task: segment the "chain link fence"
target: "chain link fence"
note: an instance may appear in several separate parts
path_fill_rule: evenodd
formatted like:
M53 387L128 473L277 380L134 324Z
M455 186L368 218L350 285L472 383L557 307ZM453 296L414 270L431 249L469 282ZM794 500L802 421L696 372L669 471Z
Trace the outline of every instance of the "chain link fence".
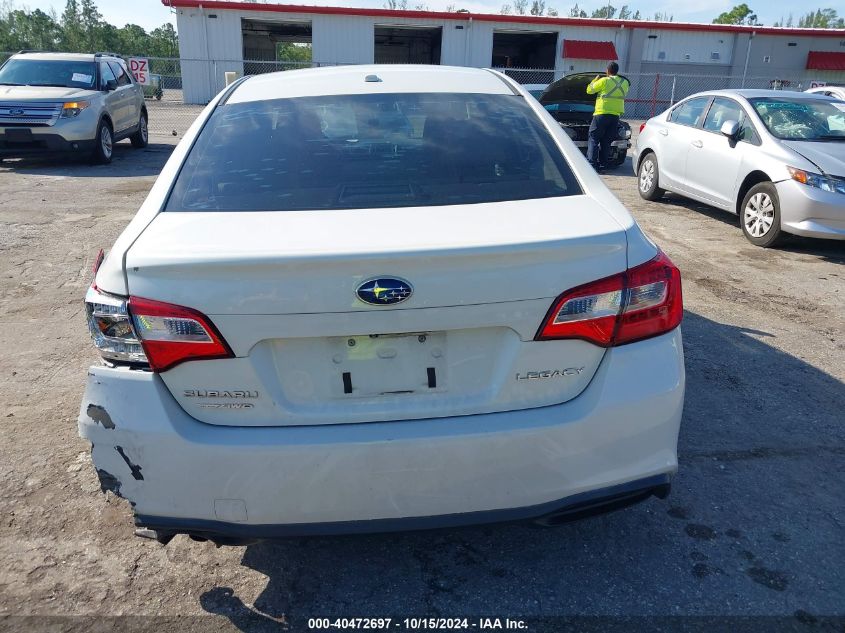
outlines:
M803 91L810 87L811 79L801 76L793 70L773 70L768 76L738 76L709 74L657 73L625 74L631 85L625 104L626 117L638 119L648 118L663 111L675 103L697 92L732 88L788 90L793 91ZM524 85L546 85L563 77L565 72L547 69L495 68ZM845 72L840 79L845 80Z
M202 110L203 104L225 87L227 72L240 76L252 75L314 67L338 65L313 62L298 62L255 60L208 60L150 57L149 61L152 85L145 88L150 134L154 137L181 137ZM728 88L754 88L803 91L810 87L810 79L800 71L772 69L767 76L730 76L726 75L658 72L625 75L632 83L626 102L626 119L646 119L664 110L673 104L696 92ZM562 77L565 73L559 70L538 68L496 68L520 83L540 88ZM0 63L13 53L0 51ZM841 73L842 77L835 80L845 82L845 73Z

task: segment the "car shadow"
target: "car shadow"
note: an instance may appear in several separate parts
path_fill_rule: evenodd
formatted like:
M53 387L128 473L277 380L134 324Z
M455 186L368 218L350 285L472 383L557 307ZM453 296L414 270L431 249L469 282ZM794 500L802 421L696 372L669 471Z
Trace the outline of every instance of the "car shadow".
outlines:
M213 585L198 598L203 611L223 616L242 631L277 630L279 623L312 617L388 616L400 613L451 616L459 614L492 613L533 615L625 613L723 613L738 594L743 596L741 611L777 613L786 599L812 610L826 581L786 593L790 580L800 571L787 561L800 560L802 567L822 566L835 576L839 567L829 567L824 548L841 537L840 526L829 517L840 513L845 477L840 461L845 454L845 435L840 416L845 407L845 385L800 359L776 349L776 334L729 325L687 312L683 326L687 373L686 403L679 443L680 469L668 501L649 500L636 507L555 528L508 524L424 532L342 537L301 538L246 546L240 564L267 577L259 595L240 595L225 582ZM712 573L714 583L701 580Z
M845 264L845 241L841 240L801 237L797 235L786 234L782 242L773 249L777 250L812 255L834 263ZM682 207L723 223L737 230L741 231L739 216L688 198L672 193L667 192L663 198L656 202ZM747 242L749 247L758 248Z
M613 168L608 168L602 171L602 175L616 177L635 178L636 176L632 170L632 160L631 156L627 156L623 164Z
M112 162L106 165L92 164L87 155L77 154L46 154L32 155L19 158L4 158L0 164L0 170L8 170L22 174L72 177L76 178L101 177L157 176L175 147L175 143L151 143L145 148L135 150L127 140L115 144Z

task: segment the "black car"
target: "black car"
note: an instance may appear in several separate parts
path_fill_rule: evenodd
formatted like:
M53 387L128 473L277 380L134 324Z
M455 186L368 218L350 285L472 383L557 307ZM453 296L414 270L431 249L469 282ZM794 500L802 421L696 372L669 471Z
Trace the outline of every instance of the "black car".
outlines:
M589 128L592 119L596 96L585 93L587 86L599 73L576 73L567 76L549 85L539 97L539 101L568 134L578 148L586 154ZM617 167L624 163L628 149L631 145L631 129L628 123L620 120L616 139L612 143L611 156L608 166Z

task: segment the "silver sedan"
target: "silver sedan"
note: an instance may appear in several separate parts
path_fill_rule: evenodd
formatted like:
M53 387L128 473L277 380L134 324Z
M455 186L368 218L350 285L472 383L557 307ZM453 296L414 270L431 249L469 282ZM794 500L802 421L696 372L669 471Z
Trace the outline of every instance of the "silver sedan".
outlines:
M639 193L646 200L656 200L669 191L739 215L743 232L753 244L763 247L773 246L787 233L811 237L845 240L845 102L810 93L763 90L723 90L693 95L643 124L636 144L633 165L638 178Z

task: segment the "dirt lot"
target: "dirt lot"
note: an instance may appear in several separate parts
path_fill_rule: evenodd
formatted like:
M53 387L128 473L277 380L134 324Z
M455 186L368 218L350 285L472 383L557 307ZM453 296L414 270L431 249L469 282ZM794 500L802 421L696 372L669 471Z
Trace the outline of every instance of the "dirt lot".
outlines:
M315 616L456 615L778 615L801 630L820 630L822 615L845 615L845 374L845 244L795 239L779 250L759 250L745 241L733 217L676 199L655 204L640 201L628 165L606 180L683 271L687 313L683 324L689 385L680 444L681 468L668 501L653 499L630 510L551 530L512 525L439 532L345 538L317 538L223 549L178 536L168 547L135 537L127 502L101 493L75 423L88 365L97 360L85 327L82 301L96 249L109 246L137 209L171 150L163 143L139 152L122 143L111 167L52 161L5 162L0 167L0 451L0 615L129 614L170 616L178 629L272 630L280 619ZM10 619L0 621L0 628L88 630L92 620ZM121 627L161 628L163 621L130 618Z

